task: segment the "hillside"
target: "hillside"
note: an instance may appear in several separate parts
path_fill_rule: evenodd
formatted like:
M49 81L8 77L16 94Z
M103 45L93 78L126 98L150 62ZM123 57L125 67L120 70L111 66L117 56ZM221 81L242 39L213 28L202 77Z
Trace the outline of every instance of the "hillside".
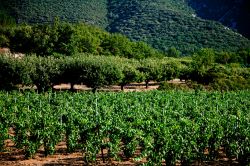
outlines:
M249 38L250 38L250 22L247 20L250 20L250 1L246 0L219 0L221 1L213 0L188 0L188 4L193 8L198 16L205 19L213 20L221 22L224 25L228 27L232 28L236 30L243 35Z
M56 16L63 20L71 22L86 22L106 29L111 32L116 32L124 34L131 39L145 41L154 47L163 51L167 51L170 47L175 47L180 50L184 54L189 54L201 48L207 47L222 50L233 51L243 47L250 46L249 40L234 31L227 28L220 23L211 20L221 21L211 15L220 15L215 12L222 11L223 7L227 8L234 3L229 3L225 0L218 4L214 1L202 1L202 3L198 0L155 0L151 1L141 0L87 0L83 1L79 0L63 1L57 2L49 0L40 1L36 0L9 0L11 1L0 0L2 5L1 10L11 15L15 18L17 23L21 23L25 22L32 23L43 23L52 22ZM228 25L226 21L232 18L228 15L225 19L221 19L223 24ZM242 24L241 28L246 33L246 28ZM241 14L238 10L233 10L232 13L239 13ZM206 6L207 10L203 10L200 6Z
M233 50L250 43L246 39L220 24L216 22L203 20L194 16L194 11L186 5L184 1L179 1L179 3L175 3L171 0L166 1L162 0L154 1L150 2L146 1L135 1L120 0L118 1L113 1L110 5L111 11L109 28L113 32L119 32L124 34L135 40L141 40L151 44L152 46L161 50L166 50L170 47L173 46L185 53L183 54L192 52L202 47L211 47L220 50Z
M52 22L56 16L63 20L73 22L85 22L90 24L94 24L104 28L108 25L106 16L107 14L106 0L69 0L71 1L64 0L60 1L42 0L0 0L1 5L2 3L2 10L4 10L11 14L15 18L18 23L25 23L23 22L32 23L45 23Z

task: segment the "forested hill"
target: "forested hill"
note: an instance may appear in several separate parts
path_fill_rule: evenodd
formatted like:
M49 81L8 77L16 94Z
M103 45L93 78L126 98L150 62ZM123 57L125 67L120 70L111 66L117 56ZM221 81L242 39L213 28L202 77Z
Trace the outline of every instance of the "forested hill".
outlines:
M147 1L145 0L137 1L139 0L113 0L109 5L110 8L109 13L109 30L113 32L120 32L128 36L133 39L145 41L154 47L162 50L166 50L173 46L185 53L190 53L202 47L210 47L222 50L233 50L243 46L249 45L249 42L245 38L229 29L217 22L204 20L198 17L196 17L195 12L191 7L186 4L186 1L162 0Z
M15 18L17 23L42 23L53 22L54 18L58 17L62 20L73 22L83 21L106 29L112 32L118 32L126 35L133 40L141 40L150 44L154 47L161 50L165 51L174 46L185 54L193 52L200 48L205 47L213 48L217 50L223 50L232 51L244 47L249 47L250 43L248 39L228 28L216 21L220 21L226 25L233 24L235 28L239 28L246 35L248 31L242 24L238 18L242 15L240 8L245 1L237 1L238 6L227 14L225 13L232 3L227 0L222 0L218 2L214 0L210 1L206 0L202 1L198 0L154 0L150 1L146 0L63 0L59 1L45 0L0 0L0 7L1 11L11 15ZM223 12L225 16L221 19L213 17L212 12L216 16L218 15L223 16ZM244 14L248 10L242 10ZM230 14L237 13L237 15Z
M15 18L17 23L25 23L23 22L32 23L44 23L53 22L54 18L58 17L62 20L73 22L86 22L90 24L94 24L104 28L108 25L107 18L107 0L62 0L58 1L52 0L0 0L0 9L10 14Z

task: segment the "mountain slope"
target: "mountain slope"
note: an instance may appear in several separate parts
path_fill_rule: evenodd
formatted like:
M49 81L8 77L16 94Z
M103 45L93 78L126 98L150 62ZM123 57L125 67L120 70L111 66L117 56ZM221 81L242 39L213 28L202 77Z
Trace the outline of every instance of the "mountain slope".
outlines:
M222 50L233 51L240 48L250 46L249 40L229 29L217 22L199 18L201 17L213 20L218 20L212 18L206 17L202 15L202 11L199 7L205 4L200 2L208 2L210 1L188 0L153 0L151 1L145 0L72 0L68 1L64 0L60 1L42 0L0 0L4 7L4 10L8 12L16 18L17 22L40 23L53 21L54 17L58 16L62 20L73 22L82 21L99 26L106 29L111 32L116 32L124 34L134 40L141 40L146 42L158 49L165 51L172 47L176 47L177 49L181 50L183 54L189 54L203 47L209 47L218 50ZM212 2L207 5L207 8L211 9L211 12L204 12L204 15L210 15L214 12L218 11L222 8L211 7L217 3L214 1ZM230 6L230 4L226 5L226 0L221 0L224 2L219 5Z
M146 1L140 0L142 1L132 0L129 1L125 0L114 0L109 4L110 10L109 9L110 17L110 22L108 30L125 34L126 35L135 40L141 40L151 44L154 47L164 51L173 46L182 51L184 54L192 52L203 47L211 47L220 50L234 50L243 46L243 47L248 45L249 41L240 35L232 31L218 23L212 21L208 21L195 17L195 11L187 6L185 1L177 1L178 3L174 3L175 1L171 0Z
M204 19L214 20L220 22L224 25L231 28L235 29L242 34L247 37L250 38L250 21L249 23L250 17L250 1L248 0L219 0L221 1L215 0L186 0L188 1L188 5L193 8L193 9L198 16Z
M1 5L2 3L2 8L6 9L8 13L15 17L17 22L20 23L26 22L31 23L43 23L52 22L56 16L63 20L73 22L77 22L81 21L97 25L101 27L106 27L108 23L107 22L107 9L106 0L62 0L58 1L46 0L0 0Z

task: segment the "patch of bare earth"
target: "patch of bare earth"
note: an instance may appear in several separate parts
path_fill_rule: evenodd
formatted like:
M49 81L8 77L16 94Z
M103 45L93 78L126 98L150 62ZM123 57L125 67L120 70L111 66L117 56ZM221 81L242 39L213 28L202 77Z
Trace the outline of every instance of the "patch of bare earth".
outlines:
M159 86L159 84L157 83L150 83L150 85L147 89L146 86L144 83L132 83L125 86L123 91L126 92L138 92L143 91L156 90ZM114 92L118 92L122 91L120 86L116 85L112 85L114 86L109 86L103 87L97 90L100 92L110 92L108 91ZM91 91L91 88L88 87L84 85L74 85L74 89L78 91ZM69 90L70 88L70 84L62 84L54 86L54 89L59 90Z
M159 85L159 83L155 82L149 82L149 85L146 89L146 85L143 81L142 83L131 83L124 86L124 92L134 92L147 91L154 90L158 89ZM111 86L102 87L101 89L98 89L98 91L108 91L117 92L122 91L121 88L121 86L115 85ZM74 85L74 89L78 91L91 91L91 88L90 88L85 85ZM70 88L70 84L62 84L54 86L54 89L59 90L69 90ZM168 81L169 83L176 84L186 84L185 81L181 81L180 79L175 79Z

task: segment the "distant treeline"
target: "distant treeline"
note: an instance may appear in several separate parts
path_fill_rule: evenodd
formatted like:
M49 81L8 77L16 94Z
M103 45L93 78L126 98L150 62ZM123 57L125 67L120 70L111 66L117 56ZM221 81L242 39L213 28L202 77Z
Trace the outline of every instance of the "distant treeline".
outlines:
M123 35L115 33L110 33L96 27L80 23L72 24L59 21L57 18L54 23L50 24L25 25L20 25L16 26L11 24L7 26L0 27L0 47L6 47L10 48L11 52L16 52L29 55L34 54L38 56L60 56L64 55L69 56L78 53L88 53L94 55L108 55L138 59L150 58L177 57L183 56L180 50L176 49L177 45L174 45L165 51L160 51L155 49L143 42L133 42ZM247 65L249 64L248 53L250 48L243 48L233 52L229 51L212 51L216 58L216 62L221 63L238 63ZM189 54L185 56L191 56L194 54ZM194 52L200 52L198 50Z
M134 58L138 59L150 57L163 57L162 53L154 49L145 43L143 42L133 42L124 36L119 34L111 34L98 28L91 26L83 24L74 24L64 23L57 20L52 24L27 25L13 26L8 26L0 28L0 47L9 47L12 52L18 52L26 54L36 54L40 56L46 56L59 54L68 55L72 55L76 53L90 53L96 55L111 55L124 57L129 58Z

